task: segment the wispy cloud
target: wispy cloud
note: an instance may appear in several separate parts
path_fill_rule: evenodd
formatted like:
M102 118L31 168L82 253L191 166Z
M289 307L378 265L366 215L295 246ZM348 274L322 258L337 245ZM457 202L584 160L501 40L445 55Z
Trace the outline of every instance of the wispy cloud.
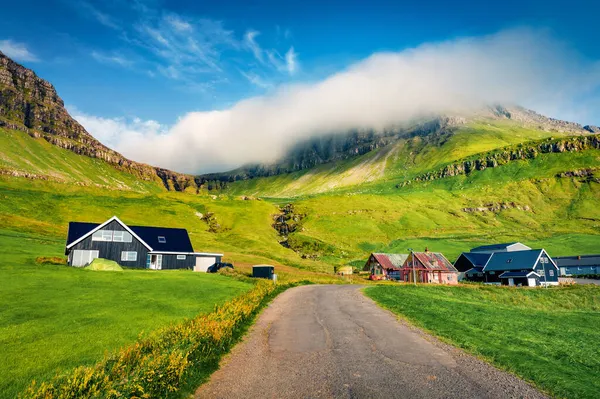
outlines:
M247 31L244 37L245 39L245 44L249 50L253 53L254 57L260 62L264 62L263 51L262 49L255 39L260 33L254 30Z
M257 74L253 72L245 72L241 70L240 69L240 73L251 83L256 86L260 88L267 89L273 88L273 84L267 81L263 78Z
M226 110L188 113L169 129L140 130L119 135L113 142L117 150L134 159L181 171L195 173L228 169L252 162L267 162L275 160L298 141L324 134L358 128L378 129L435 113L463 113L492 103L519 104L547 113L549 104L560 108L563 114L575 108L583 108L578 100L584 93L600 89L600 65L582 59L542 32L527 30L511 30L490 36L466 38L438 43L431 43L396 53L377 53L323 80L309 84L281 86L267 95L245 99Z
M108 14L101 11L88 2L84 1L76 3L83 13L97 20L101 24L109 28L116 30L120 30L121 28L117 22L113 17Z
M0 40L0 49L4 54L13 59L17 61L24 62L35 62L39 61L38 57L33 54L27 47L24 43L16 42L10 39Z
M274 69L279 72L284 72L293 75L298 69L297 53L295 51L292 45L283 57L277 49L263 49L255 38L261 33L255 30L251 30L245 33L245 45L254 55L254 56L262 65L266 65ZM280 32L280 28L277 26L277 32Z
M130 67L133 65L133 61L129 59L122 55L115 53L110 54L106 54L96 51L92 51L91 56L96 60L102 63L115 64L122 67Z
M298 69L298 57L293 47L284 53L270 47L262 48L258 41L260 31L248 30L241 36L226 27L222 21L185 15L157 8L151 3L136 1L129 4L128 12L119 14L119 18L106 11L111 5L107 3L91 4L88 0L76 5L77 9L88 18L93 18L99 23L116 31L127 51L123 47L118 50L95 49L90 55L99 62L129 68L147 76L159 75L189 87L212 87L205 82L224 82L239 71L243 71L242 76L255 86L265 89L272 86L271 81L283 81L282 77L292 77ZM289 31L278 28L276 36L289 37ZM128 16L127 23L119 21L123 14ZM129 57L122 56L123 52L134 56L135 62Z

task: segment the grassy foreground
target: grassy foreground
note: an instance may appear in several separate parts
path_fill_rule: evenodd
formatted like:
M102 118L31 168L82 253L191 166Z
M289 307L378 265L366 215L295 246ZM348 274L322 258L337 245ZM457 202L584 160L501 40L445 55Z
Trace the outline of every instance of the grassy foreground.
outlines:
M56 374L78 366L95 364L107 353L132 343L141 335L204 313L211 312L217 304L221 304L249 290L253 285L221 276L183 271L136 271L110 272L85 270L53 265L36 265L34 259L41 254L60 255L64 241L0 231L0 250L4 255L0 268L0 342L0 398L13 398L30 384L31 380L47 380Z
M445 287L441 286L407 286L380 286L365 288L366 294L384 307L438 336L534 383L539 387L557 397L578 398L597 398L600 391L600 318L600 286L577 286L535 290L498 287L474 286Z

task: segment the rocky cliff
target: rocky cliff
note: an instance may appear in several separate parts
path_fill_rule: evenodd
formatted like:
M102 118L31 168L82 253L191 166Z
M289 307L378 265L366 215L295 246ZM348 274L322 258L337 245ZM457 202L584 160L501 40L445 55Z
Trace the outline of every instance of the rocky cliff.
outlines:
M71 117L65 108L63 100L59 97L53 85L38 76L32 71L15 62L0 52L0 125L6 128L25 131L34 138L42 138L57 146L85 156L101 159L113 165L117 168L131 173L145 180L160 180L167 189L174 190L182 190L188 187L196 185L194 177L139 163L129 160L117 152L103 145L91 135L75 120Z
M418 136L428 136L432 144L440 145L459 127L471 122L484 122L492 120L511 120L522 126L541 130L583 135L600 132L600 128L593 126L583 126L579 124L546 117L535 112L518 106L508 107L497 105L483 108L479 111L457 115L433 116L414 121L409 124L388 127L381 130L364 129L324 135L298 143L280 160L271 164L259 164L249 165L227 172L199 176L197 180L201 182L211 182L215 187L219 182L225 185L229 182L288 173L311 168L321 164L342 160L361 155L378 148L386 146L400 139Z

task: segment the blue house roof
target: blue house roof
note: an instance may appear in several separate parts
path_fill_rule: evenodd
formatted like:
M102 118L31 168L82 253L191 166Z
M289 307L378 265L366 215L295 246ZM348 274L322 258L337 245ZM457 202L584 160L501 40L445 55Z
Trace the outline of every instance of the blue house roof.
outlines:
M493 253L483 271L500 271L523 270L532 270L536 264L538 259L544 250L542 249L535 250L507 252L497 252Z
M586 266L600 266L600 255L583 255L579 256L573 256L555 257L554 259L559 267Z
M462 255L466 257L470 262L474 266L478 266L483 267L488 261L492 254L486 253L463 253Z
M538 274L532 271L513 271L511 272L507 271L498 276L500 277L498 278L525 278L531 275L539 276Z
M189 253L194 252L187 230L178 228L151 227L149 226L128 226L130 229L148 245L152 248L153 252L170 252ZM87 234L100 225L96 223L70 222L67 240L67 246L78 239ZM159 236L164 238L163 242L159 242Z

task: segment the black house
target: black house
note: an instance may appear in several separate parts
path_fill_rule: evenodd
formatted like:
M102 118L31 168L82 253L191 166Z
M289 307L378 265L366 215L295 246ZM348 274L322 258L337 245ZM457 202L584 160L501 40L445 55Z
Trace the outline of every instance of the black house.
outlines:
M196 271L204 271L214 264L221 261L222 254L194 252L186 229L139 226L128 226L115 216L101 224L91 223L70 222L65 252L68 257L68 265L77 267L86 266L95 258L102 258L112 260L123 266L136 268L159 269L192 269Z

